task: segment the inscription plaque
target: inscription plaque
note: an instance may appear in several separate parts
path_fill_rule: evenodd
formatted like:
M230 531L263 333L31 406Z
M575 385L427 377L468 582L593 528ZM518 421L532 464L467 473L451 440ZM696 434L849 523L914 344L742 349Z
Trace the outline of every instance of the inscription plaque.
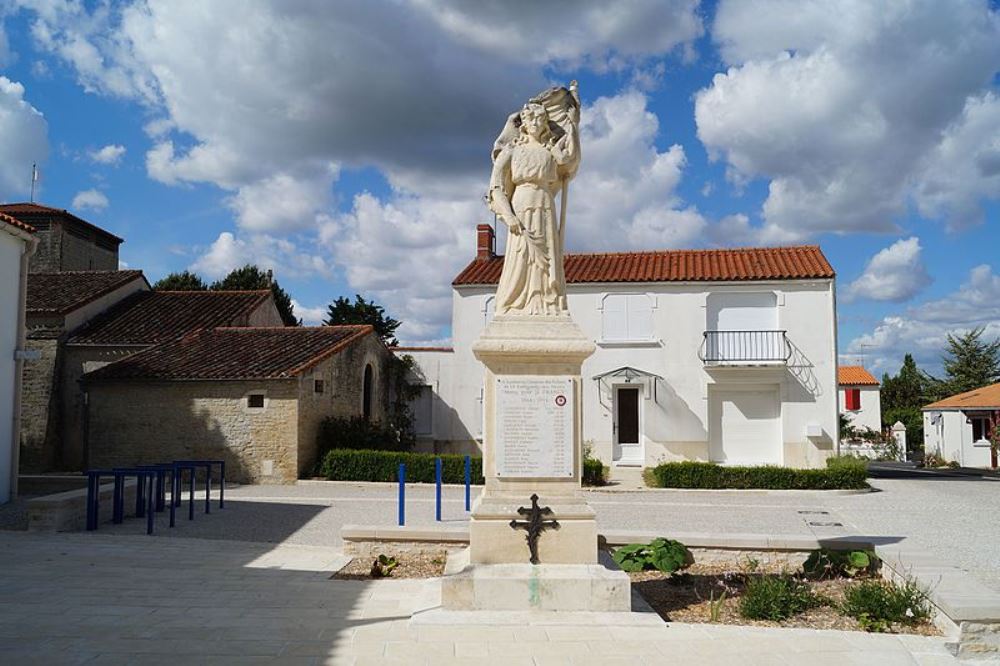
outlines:
M574 472L574 386L572 378L559 378L535 376L496 378L496 420L495 424L496 442L495 455L497 476L503 478L549 478L572 477Z

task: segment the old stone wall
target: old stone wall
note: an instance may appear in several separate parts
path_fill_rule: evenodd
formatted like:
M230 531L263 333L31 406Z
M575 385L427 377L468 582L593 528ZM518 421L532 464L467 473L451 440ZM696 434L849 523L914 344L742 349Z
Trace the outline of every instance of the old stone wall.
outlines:
M75 233L67 232L67 226L62 220L52 220L32 223L37 225L39 244L37 249L29 261L29 272L46 272L88 270L118 270L119 252L99 246L96 241L96 234L92 229L81 227L73 227Z
M290 483L296 480L298 471L297 380L213 382L205 381L149 383L110 382L88 384L88 444L90 465L95 467L146 464L189 458L219 458L227 461L227 477L240 482ZM246 396L253 391L265 394L264 409L248 408Z
M61 364L58 407L61 411L60 426L60 453L59 458L64 469L82 470L91 466L86 458L86 409L85 394L80 382L81 375L133 354L144 348L139 346L106 346L108 347L66 345L62 351L63 359Z
M56 468L59 445L59 417L57 384L61 360L60 345L57 337L45 338L28 338L26 345L27 350L38 352L40 356L37 360L25 361L23 371L20 446L20 472L27 473L51 471Z
M371 334L320 364L309 373L303 375L300 382L299 441L299 475L310 475L318 459L318 446L317 437L322 420L330 416L346 417L362 415L364 371L367 364L371 364L373 372L372 420L383 421L387 418L390 382L389 364L391 356L377 335ZM324 394L315 393L315 380L324 381Z

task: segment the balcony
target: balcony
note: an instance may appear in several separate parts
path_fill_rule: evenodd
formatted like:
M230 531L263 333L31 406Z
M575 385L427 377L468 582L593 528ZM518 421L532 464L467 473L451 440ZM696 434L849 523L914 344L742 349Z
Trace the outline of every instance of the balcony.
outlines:
M706 365L723 366L763 366L786 365L792 354L792 349L784 330L749 330L745 331L705 331L703 343L699 351L699 357Z

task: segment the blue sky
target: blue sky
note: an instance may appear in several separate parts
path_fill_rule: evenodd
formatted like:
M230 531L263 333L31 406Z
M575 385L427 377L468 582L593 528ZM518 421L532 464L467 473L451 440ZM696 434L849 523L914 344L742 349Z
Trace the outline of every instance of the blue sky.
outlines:
M210 280L247 261L272 267L308 324L337 296L362 292L405 322L401 337L410 342L438 342L450 336L450 278L474 255L474 225L491 220L480 200L489 173L488 151L507 114L548 84L581 81L584 163L570 193L569 251L820 243L838 273L841 358L892 371L907 350L935 372L946 333L985 324L991 337L1000 334L1000 29L996 3L887 2L879 11L870 2L644 2L594 3L322 2L236 2L0 0L0 201L26 200L32 161L42 170L38 201L71 210L123 237L122 260L154 281L168 272L191 268Z

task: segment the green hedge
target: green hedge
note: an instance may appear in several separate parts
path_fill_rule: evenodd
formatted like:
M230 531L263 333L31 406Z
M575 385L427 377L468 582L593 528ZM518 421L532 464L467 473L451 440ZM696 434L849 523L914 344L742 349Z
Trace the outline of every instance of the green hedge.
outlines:
M593 458L585 457L583 463L583 468L582 485L587 486L602 486L607 485L609 469L601 460Z
M327 453L320 466L320 475L330 480L351 481L389 482L396 481L399 463L406 463L406 482L435 483L435 458L442 458L442 474L444 483L459 484L464 483L464 456L449 454L437 455L433 454L367 450L334 449ZM471 480L473 484L483 484L482 467L482 458L474 455L471 459Z
M839 460L823 469L800 469L775 466L721 466L713 463L697 462L677 462L663 463L653 468L647 477L655 487L669 488L724 489L804 489L815 490L838 489L862 489L867 487L867 467L862 461L854 462Z

